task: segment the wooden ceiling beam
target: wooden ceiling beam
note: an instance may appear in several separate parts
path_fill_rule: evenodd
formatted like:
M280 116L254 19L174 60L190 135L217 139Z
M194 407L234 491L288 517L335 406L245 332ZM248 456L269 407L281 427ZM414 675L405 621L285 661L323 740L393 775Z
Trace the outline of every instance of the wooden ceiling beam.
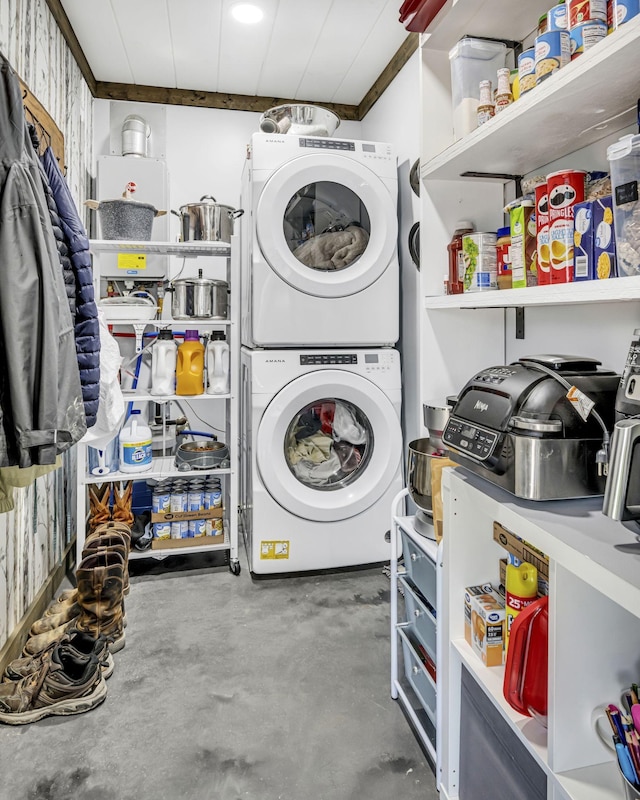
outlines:
M86 57L63 7L60 0L46 0L47 5L71 52L93 96L96 94L96 80Z
M376 80L357 107L358 111L357 119L362 120L381 96L408 61L418 47L419 41L419 33L411 33L405 40Z

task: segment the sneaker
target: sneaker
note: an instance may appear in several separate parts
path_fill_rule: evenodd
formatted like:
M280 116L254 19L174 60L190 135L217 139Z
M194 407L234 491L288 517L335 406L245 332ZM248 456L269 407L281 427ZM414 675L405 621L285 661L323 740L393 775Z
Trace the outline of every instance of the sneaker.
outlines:
M53 643L57 643L71 626L76 620L71 620L53 629L35 636L30 636L23 649L23 656L39 655Z
M86 712L100 704L106 698L107 687L101 671L101 665L95 655L78 657L63 647L55 647L44 656L39 670L15 682L0 684L0 722L12 725L17 725L35 722L45 717L56 715L64 716Z
M78 658L95 655L100 662L103 676L106 679L110 677L114 670L114 660L109 650L108 641L105 637L101 636L95 639L71 626L57 645L54 641L42 654L15 659L6 667L3 679L6 682L19 680L32 674L40 669L43 660L55 646L62 647L71 652Z

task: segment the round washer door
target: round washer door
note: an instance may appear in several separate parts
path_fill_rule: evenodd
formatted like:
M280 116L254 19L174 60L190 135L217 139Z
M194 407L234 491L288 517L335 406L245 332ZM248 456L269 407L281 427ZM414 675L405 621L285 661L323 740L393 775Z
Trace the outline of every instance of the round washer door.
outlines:
M260 250L270 266L280 278L299 291L322 298L344 297L366 289L382 275L394 255L397 237L397 214L396 205L383 181L364 164L337 155L323 154L319 156L304 156L286 163L267 180L259 198L256 211L256 231Z
M372 506L387 489L398 470L402 453L401 429L396 410L390 400L375 384L358 374L328 369L310 373L293 380L274 397L265 410L258 428L256 444L257 465L263 484L275 501L288 511L304 519L321 522L339 521L355 516ZM313 426L306 427L316 412L326 432L334 425L334 434L327 434L329 441L325 461L318 461L315 447L322 430ZM339 445L332 440L337 435L349 446L349 439L359 443L351 447L351 457L360 454L357 465L343 461L346 471L340 470L336 453ZM336 470L326 469L327 478L315 479L311 473L326 468L331 459L336 460ZM301 447L306 454L295 463Z

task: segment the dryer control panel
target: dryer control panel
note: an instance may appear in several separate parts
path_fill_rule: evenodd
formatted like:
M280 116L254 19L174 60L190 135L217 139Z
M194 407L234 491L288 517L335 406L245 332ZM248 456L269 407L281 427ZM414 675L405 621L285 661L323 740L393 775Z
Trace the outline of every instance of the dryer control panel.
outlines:
M326 150L329 149L351 151L355 151L355 141L345 141L322 138L313 138L299 137L299 146Z

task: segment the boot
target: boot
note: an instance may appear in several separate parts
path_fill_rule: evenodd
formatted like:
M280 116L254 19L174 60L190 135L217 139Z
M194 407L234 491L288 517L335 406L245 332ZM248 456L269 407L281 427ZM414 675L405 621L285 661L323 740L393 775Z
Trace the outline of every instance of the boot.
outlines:
M111 484L107 484L100 487L93 485L89 485L90 514L88 524L88 532L91 533L97 526L110 520L111 516L110 504Z
M128 594L130 590L129 582L128 563L128 557L130 546L130 539L129 535L118 531L115 529L106 529L97 533L86 540L82 553L82 559L96 551L105 549L117 552L121 555L124 565L124 579L123 594Z
M130 529L134 521L134 515L131 508L132 502L133 481L129 481L124 484L124 488L121 490L119 484L114 484L114 502L112 520L126 524Z
M30 630L30 636L37 636L60 626L79 616L80 608L76 601L71 603L59 603L60 608L57 613L46 614L34 622Z
M120 650L125 644L122 603L123 599L124 563L122 556L113 550L98 550L82 559L76 571L79 604L81 608L80 615L75 623L78 630L88 633L94 638L103 635L111 639L110 649L112 653Z

